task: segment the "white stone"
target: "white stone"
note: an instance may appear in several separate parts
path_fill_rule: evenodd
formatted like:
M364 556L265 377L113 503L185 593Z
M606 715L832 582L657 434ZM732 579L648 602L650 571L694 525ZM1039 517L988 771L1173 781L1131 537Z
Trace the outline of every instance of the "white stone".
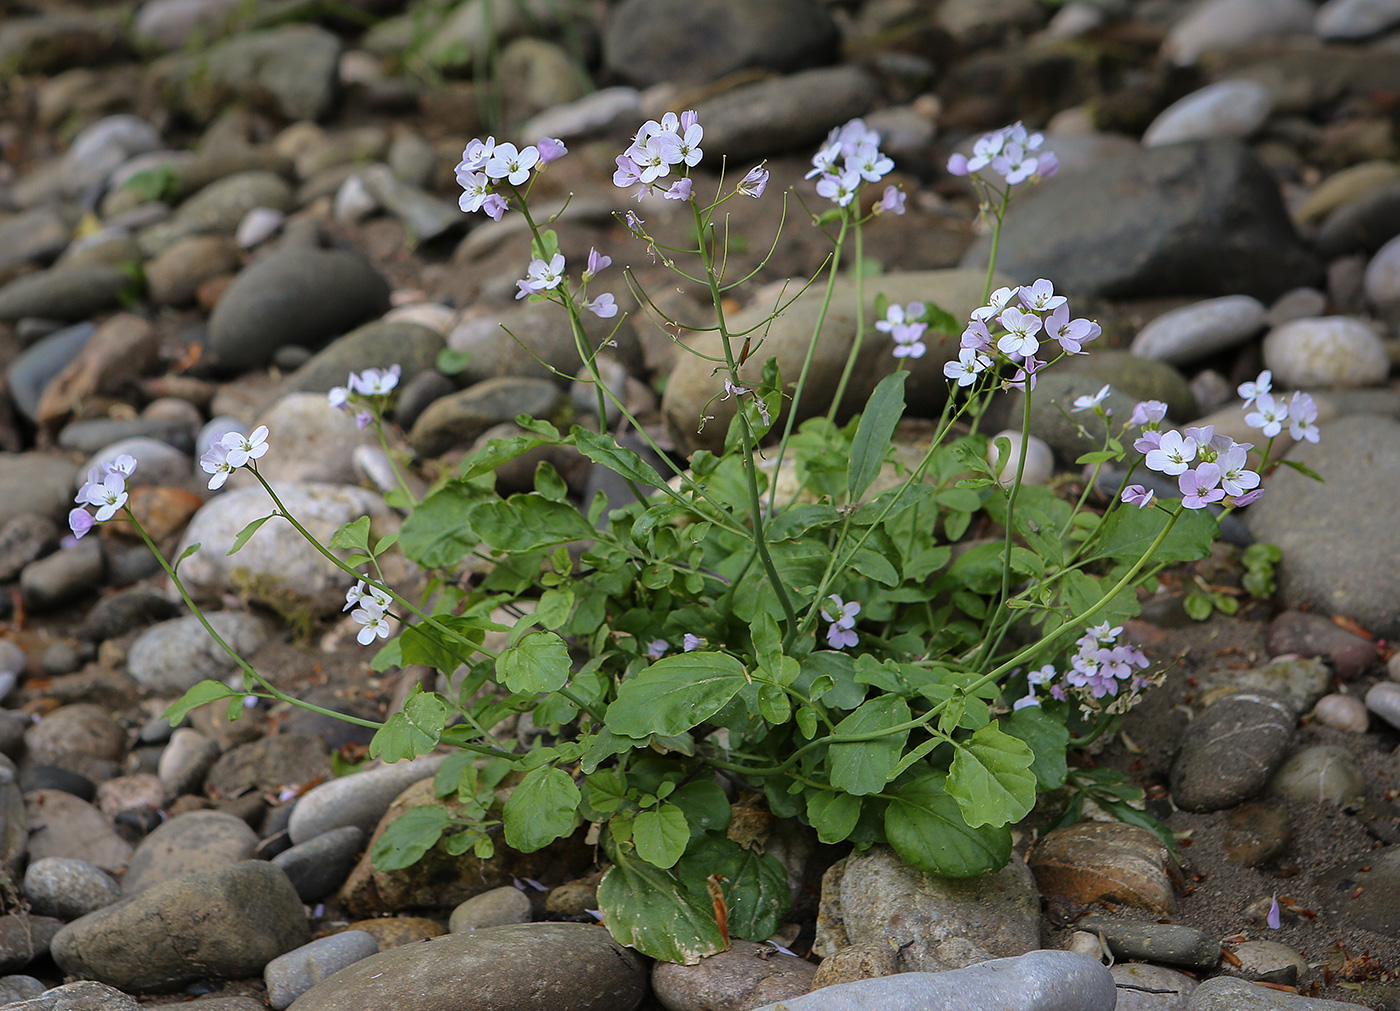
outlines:
M1311 33L1316 9L1306 0L1207 0L1174 25L1162 45L1162 53L1179 65L1192 65L1205 52L1212 50L1231 50L1269 39Z
M273 236L280 230L285 220L285 214L273 208L265 207L257 207L247 211L236 229L235 240L242 249L252 249Z
M359 175L354 175L345 179L336 193L333 203L333 216L337 221L353 223L363 220L376 212L380 207L379 201L375 198Z
M1393 681L1382 681L1373 686L1367 693L1365 703L1368 709L1394 727L1400 728L1400 684Z
M566 140L602 130L621 119L629 117L638 118L641 110L641 95L635 88L618 86L599 90L574 101L545 110L528 120L519 130L519 136L524 143L533 144L546 137Z
M1004 487L1009 487L1014 483L1020 454L1021 434L1019 430L1008 429L997 433L992 439L988 447L987 460L998 472L999 483ZM1033 485L1045 485L1053 475L1054 467L1053 452L1049 445L1035 435L1029 435L1026 446L1026 458L1022 474L1023 483ZM1007 460L999 466L996 442L1005 437L1010 443Z
M77 134L64 157L60 169L66 190L71 194L78 194L105 179L132 156L157 149L161 146L160 134L152 124L134 115L122 114L107 117L87 126Z
M1233 295L1199 302L1161 314L1142 327L1132 344L1131 353L1138 357L1163 361L1176 365L1188 364L1242 343L1263 328L1267 310L1257 299L1246 295Z
M1318 9L1315 19L1315 31L1320 38L1332 40L1351 40L1368 38L1400 23L1400 0L1329 0Z
M1272 110L1273 101L1269 88L1255 81L1244 79L1231 79L1218 82L1185 96L1161 112L1144 133L1142 144L1146 147L1217 138L1248 138L1264 124Z
M1335 694L1329 694L1320 699L1315 708L1315 715L1319 723L1338 729L1354 732L1365 732L1368 727L1368 718L1366 708L1362 701L1354 696Z
M158 694L179 695L202 680L221 680L238 669L236 663L207 632L196 614L156 624L140 633L129 649L127 669L131 677L144 687ZM269 626L260 618L247 612L219 611L206 614L208 622L231 647L245 657L257 649L266 641Z
M1364 277L1364 292L1369 303L1381 312L1388 313L1400 310L1400 236L1396 236L1381 247L1368 263Z
M241 594L288 614L306 606L316 613L329 614L339 612L352 578L328 561L282 518L268 520L236 555L228 555L236 536L248 523L272 513L272 503L261 486L233 490L208 502L198 511L187 528L176 553L177 558L193 543L201 547L181 563L180 577L195 598L214 599L225 593ZM395 523L381 495L354 487L314 483L284 483L274 487L288 510L323 545L344 524L367 514L372 519L371 539L390 533ZM391 582L398 582L404 573L400 556L392 555L383 561L394 571L385 570Z
M105 462L110 462L122 455L129 455L137 461L137 467L128 480L131 487L147 485L161 486L182 484L192 471L192 462L190 458L167 443L153 438L138 436L113 443L94 454L75 475L75 490L84 484L90 471Z
M449 306L431 302L415 302L397 306L389 311L383 318L385 322L407 322L423 326L436 332L445 337L450 333L457 318L457 312Z
M1371 328L1358 320L1342 316L1297 319L1272 330L1263 342L1265 366L1273 372L1275 386L1279 388L1305 388L1315 386L1356 387L1376 385L1385 381L1389 371L1389 360L1383 343Z
M325 394L297 392L286 395L271 406L258 420L258 424L266 426L276 439L276 452L270 452L259 461L260 472L268 481L325 482L340 484L357 484L357 479L351 459L356 447L378 444L372 427L360 429L351 415L331 406Z

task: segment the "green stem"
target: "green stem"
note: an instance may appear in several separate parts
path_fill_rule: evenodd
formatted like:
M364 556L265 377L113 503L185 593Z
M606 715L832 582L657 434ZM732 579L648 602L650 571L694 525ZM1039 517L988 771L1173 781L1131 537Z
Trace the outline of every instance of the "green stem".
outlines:
M828 419L834 421L862 346L865 334L864 309L863 229L860 219L856 218L854 225L855 244L854 261L856 297L856 328L855 335L827 415ZM843 234L846 223L843 218Z
M978 666L994 653L1001 643L1012 622L1012 614L1006 610L1004 621L998 621L1003 612L1002 604L1008 599L1010 591L1011 559L1014 542L1014 514L1023 478L1028 446L1031 409L1031 385L1027 381L1023 399L1023 416L1019 452L1015 477L1008 495L1005 531L1005 546L1001 583L996 601L989 610L990 620L983 638L983 645L973 666Z
M383 430L383 419L376 413L374 424L381 448L392 469L399 488L405 495L412 508L416 508L419 503L417 498L410 489L400 468L394 459Z

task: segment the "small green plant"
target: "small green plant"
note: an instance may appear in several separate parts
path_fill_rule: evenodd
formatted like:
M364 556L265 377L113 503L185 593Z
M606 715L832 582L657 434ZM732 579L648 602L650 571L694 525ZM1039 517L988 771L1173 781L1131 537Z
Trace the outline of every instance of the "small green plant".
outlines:
M1097 324L1073 317L1049 281L991 291L997 236L1016 189L1055 168L1020 124L987 136L949 166L978 187L993 225L993 257L980 305L966 323L934 305L880 301L873 325L866 320L863 232L879 215L903 213L903 194L889 185L867 213L859 194L894 166L859 119L834 132L813 161L817 195L832 203L810 220L836 232L826 271L809 285L822 301L803 366L790 378L762 351L768 319L741 331L727 318L725 293L749 278L727 274L725 203L762 197L769 175L761 165L702 201L688 171L701 160L702 126L692 112L648 122L617 162L616 185L677 200L693 217L692 245L665 246L632 210L619 219L661 262L711 293L715 324L696 330L662 315L629 273L624 277L680 347L713 367L714 395L695 420L723 443L678 462L652 444L654 464L597 428L517 417L524 434L487 443L417 500L405 480L389 499L411 513L398 534L372 539L368 517L346 525L324 546L310 536L258 471L269 432L229 436L200 460L214 488L242 468L264 485L274 508L236 535L235 552L270 518L283 517L355 583L346 596L364 646L383 640L373 666L430 665L450 680L448 693L417 691L376 730L369 754L389 762L455 748L436 776L438 802L409 812L378 840L372 858L387 870L435 853L489 855L501 844L531 852L582 830L609 863L598 890L601 918L617 939L657 958L691 963L739 938L767 938L790 902L783 866L731 823L739 804L803 823L824 843L888 844L914 868L960 878L997 870L1011 857L1012 829L1044 793L1070 786L1069 819L1090 799L1117 816L1161 831L1133 805L1141 792L1104 770L1069 770L1066 752L1115 729L1124 713L1162 676L1121 633L1138 609L1136 590L1169 563L1206 557L1219 529L1207 506L1245 504L1260 494L1246 448L1206 430L1164 430L1165 404L1144 401L1117 430L1107 429L1106 388L1073 404L1106 422L1103 447L1080 460L1098 467L1125 457L1129 429L1146 468L1176 478L1180 496L1162 500L1128 476L1104 509L1060 494L1021 480L1038 372L1098 337ZM518 298L555 303L567 319L603 419L611 406L640 439L648 434L600 377L582 313L616 319L616 298L598 289L612 259L595 249L572 278L554 232L532 216L528 195L542 168L567 152L555 139L522 149L488 140L469 143L458 169L466 212L521 213L534 242ZM929 330L961 334L958 356L943 367L950 391L928 447L910 455L892 451L910 365L926 354ZM552 465L538 465L533 490L504 497L495 490L496 467L544 446L568 447L620 476L632 492L627 502L575 501ZM839 381L797 425L847 241L857 290L855 336ZM329 398L381 435L399 377L398 368L364 370ZM129 457L91 474L70 522L78 535L125 507ZM295 702L220 641L242 668L242 684L202 681L167 713L173 723L201 704L260 696ZM838 424L836 413L864 345L888 348L884 375L857 418ZM976 431L994 391L1025 391L1019 452ZM380 558L400 551L430 577L412 600L384 579ZM1260 412L1307 428L1306 403L1280 404L1256 389ZM502 719L527 715L540 733L526 743L491 736ZM183 594L178 565L161 562Z

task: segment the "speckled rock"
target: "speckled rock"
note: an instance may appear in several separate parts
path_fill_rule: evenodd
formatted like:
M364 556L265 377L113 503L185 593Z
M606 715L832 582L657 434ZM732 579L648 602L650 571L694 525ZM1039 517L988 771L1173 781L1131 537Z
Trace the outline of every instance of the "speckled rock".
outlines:
M1297 715L1290 705L1277 697L1254 693L1230 695L1206 708L1191 724L1170 773L1175 804L1192 811L1210 811L1230 807L1259 793L1283 760Z
M1355 387L1375 385L1384 381L1390 368L1384 345L1372 329L1360 321L1342 316L1294 320L1274 329L1266 337L1263 344L1265 365L1274 372L1274 382L1284 388L1307 388L1321 386Z
M5 1006L7 1011L139 1011L141 1006L135 998L113 987L91 980L80 980L50 989Z
M928 960L937 960L937 946L945 940L961 937L985 948L994 956L1025 953L1039 947L1038 896L1030 869L1018 859L995 873L972 879L943 878L909 868L886 846L877 846L848 858L839 874L829 873L824 881L819 922L842 927L819 932L814 951L829 955L845 945L893 937L900 947L902 969L918 972Z
M236 664L207 632L198 616L191 615L156 624L142 632L131 644L127 657L127 672L139 683L154 692L167 695L179 695L203 679L221 680L237 669ZM251 613L239 611L215 611L204 614L212 627L239 653L246 656L261 646L268 637L269 627L266 621Z
M24 877L24 891L35 913L64 920L71 920L118 901L121 896L121 886L102 869L80 860L61 858L46 858L33 861L26 870Z
M131 900L89 914L64 927L55 937L50 950L64 972L96 979L136 993L175 991L196 980L240 978L260 974L271 959L309 941L309 930L300 901L282 871L263 861L245 861L219 870L186 876L154 885ZM168 943L171 936L181 938L179 946Z
M601 926L564 923L534 923L504 926L444 936L378 953L343 969L302 995L293 1006L298 1011L362 1011L366 1008L394 1008L398 1011L449 1011L460 1006L461 979L470 979L475 1004L498 1011L631 1011L641 1003L647 989L644 959L615 942ZM531 980L531 987L521 987L521 980Z
M251 859L258 842L257 835L241 819L220 811L195 811L169 820L143 839L133 854L122 882L123 896L131 897L164 883L193 874L212 872Z

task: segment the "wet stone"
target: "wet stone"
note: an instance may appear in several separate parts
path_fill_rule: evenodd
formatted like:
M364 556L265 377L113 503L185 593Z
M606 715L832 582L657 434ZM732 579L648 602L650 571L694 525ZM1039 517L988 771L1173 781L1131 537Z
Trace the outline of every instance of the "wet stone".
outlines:
M1279 698L1258 694L1230 695L1210 706L1189 725L1181 750L1173 765L1170 778L1175 802L1186 810L1209 811L1230 807L1259 793L1284 758L1296 718L1293 708Z
M1079 920L1078 929L1102 935L1115 956L1176 965L1199 970L1208 970L1218 965L1222 957L1220 945L1198 929L1181 925L1127 920L1095 915Z

